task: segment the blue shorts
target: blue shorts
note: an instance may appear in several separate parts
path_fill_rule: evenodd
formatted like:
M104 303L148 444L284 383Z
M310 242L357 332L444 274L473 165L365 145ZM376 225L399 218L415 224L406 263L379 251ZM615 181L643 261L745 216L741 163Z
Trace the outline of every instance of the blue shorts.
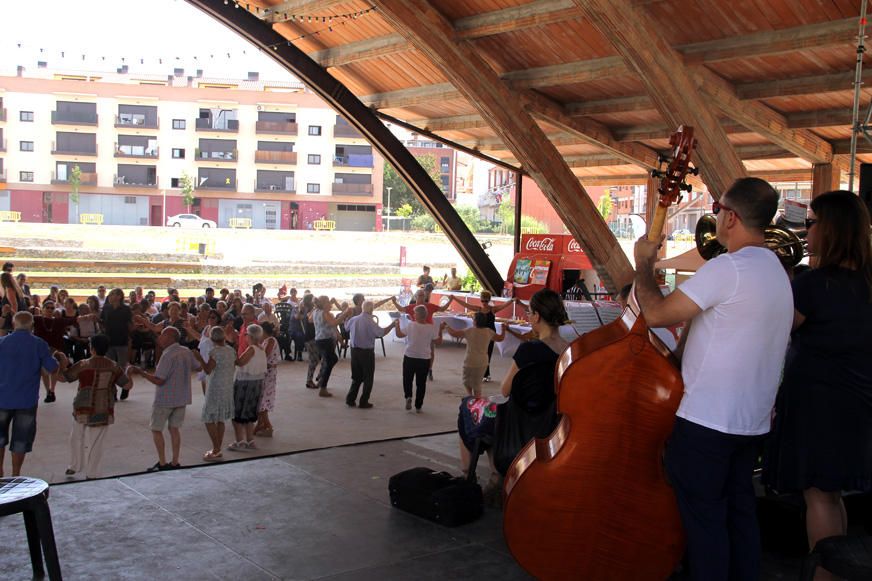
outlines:
M14 453L27 453L31 452L36 433L36 420L37 406L26 409L16 409L10 410L0 409L0 449L4 449L9 444L10 451ZM10 442L9 435L10 423L12 427L12 436Z

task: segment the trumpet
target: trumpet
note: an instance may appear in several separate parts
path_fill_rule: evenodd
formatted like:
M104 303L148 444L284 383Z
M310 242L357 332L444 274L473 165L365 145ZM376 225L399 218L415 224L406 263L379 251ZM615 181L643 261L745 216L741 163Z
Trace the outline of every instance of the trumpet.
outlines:
M804 225L798 225L787 221L781 215L774 225L768 226L764 232L766 246L775 253L785 268L791 268L800 263L803 258L809 255L806 240L807 231ZM695 228L695 239L697 250L704 260L709 260L725 252L726 248L718 242L716 234L716 217L712 214L705 214L699 220Z

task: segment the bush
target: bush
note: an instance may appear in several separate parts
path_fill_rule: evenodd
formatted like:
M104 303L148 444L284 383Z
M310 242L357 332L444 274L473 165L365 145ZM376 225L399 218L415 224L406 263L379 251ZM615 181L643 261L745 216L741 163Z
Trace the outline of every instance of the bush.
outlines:
M436 224L434 218L427 213L423 213L414 217L411 222L411 227L413 230L422 231L433 232Z
M476 292L480 291L482 287L480 283L472 272L469 272L464 278L461 286L461 290L471 292Z

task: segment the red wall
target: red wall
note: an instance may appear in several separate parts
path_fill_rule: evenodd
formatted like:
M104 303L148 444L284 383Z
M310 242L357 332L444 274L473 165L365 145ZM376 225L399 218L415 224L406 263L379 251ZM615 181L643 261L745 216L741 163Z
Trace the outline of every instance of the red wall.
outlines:
M562 220L558 215L551 204L542 192L534 180L524 176L522 194L522 214L532 217L546 224L549 233L559 234L567 231ZM606 188L602 186L590 186L585 188L594 205L598 203Z
M200 217L207 220L211 220L218 224L219 210L218 204L219 200L212 200L216 203L212 204L204 204L205 201L201 201L199 212Z
M329 202L299 202L299 208L298 229L305 230L311 229L311 226L315 220L324 219L329 219Z
M43 205L42 200L43 196L43 192L39 191L17 190L10 190L10 210L20 212L22 222L34 222L39 223L43 222Z
M52 223L69 223L69 195L65 192L57 192L52 194Z
M379 232L383 231L383 219L382 221L383 205L380 203L376 203L376 210L375 231Z

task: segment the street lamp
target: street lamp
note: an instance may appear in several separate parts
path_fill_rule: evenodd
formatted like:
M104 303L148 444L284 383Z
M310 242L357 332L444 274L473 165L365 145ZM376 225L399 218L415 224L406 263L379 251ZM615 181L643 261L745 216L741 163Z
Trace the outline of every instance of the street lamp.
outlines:
M387 227L387 231L390 231L390 217L391 205L390 198L392 187L390 186L386 186L387 192L387 212L388 216Z

